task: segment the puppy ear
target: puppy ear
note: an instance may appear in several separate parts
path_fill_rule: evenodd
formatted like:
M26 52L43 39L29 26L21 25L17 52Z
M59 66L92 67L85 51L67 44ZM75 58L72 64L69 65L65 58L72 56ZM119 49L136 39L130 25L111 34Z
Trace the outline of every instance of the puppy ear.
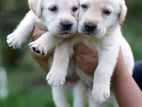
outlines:
M42 0L28 0L29 8L34 12L36 16L40 17L41 15L41 8Z
M127 7L125 1L126 0L120 0L120 8L121 10L120 11L119 22L121 25L124 21L127 13Z

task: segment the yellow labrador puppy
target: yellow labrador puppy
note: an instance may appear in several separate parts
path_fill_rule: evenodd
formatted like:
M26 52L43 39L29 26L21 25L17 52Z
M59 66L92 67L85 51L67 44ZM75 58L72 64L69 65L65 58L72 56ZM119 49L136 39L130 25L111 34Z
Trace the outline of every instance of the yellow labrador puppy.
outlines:
M29 6L31 10L29 11L21 22L18 26L14 31L14 32L7 36L7 42L9 46L15 48L19 48L22 44L22 43L26 41L32 31L35 22L40 22L45 25L48 29L48 32L44 33L40 38L33 42L29 44L30 48L36 53L40 55L46 55L48 51L55 47L64 40L63 39L63 38L67 38L73 35L77 30L77 25L78 7L79 5L77 0L29 0ZM64 84L67 73L68 66L69 62L68 55L68 49L70 48L65 48L69 45L60 45L55 49L54 60L53 58L53 63L50 70L48 75L47 76L48 83L53 86L59 86ZM67 85L65 85L61 87L52 87L52 91L53 97L56 107L69 107L69 105L66 100L65 89ZM83 107L82 104L83 104L82 99L83 97L81 92L84 92L83 84L81 82L77 82L74 86L74 93L75 97L74 98L74 107Z
M90 47L90 48L95 49L98 51L98 65L95 71L93 78L93 80L92 95L95 100L93 101L102 102L106 101L109 98L110 94L111 77L113 73L115 65L116 65L118 53L120 48L121 48L123 53L126 65L128 68L130 74L132 74L134 63L133 55L129 45L125 39L122 35L121 28L120 24L124 21L127 11L127 8L124 0L79 0L80 5L79 16L79 23L78 32L82 34L81 36L85 35L84 39L84 43Z
M121 25L125 18L127 12L127 8L124 0L79 0L80 7L79 12L79 20L78 31L80 35L79 34L63 42L60 46L64 47L64 49L69 51L64 51L64 53L66 61L64 60L67 64L70 57L74 52L73 47L77 42L83 42L92 49L97 50L98 54L98 65L93 76L92 77L85 75L77 66L76 68L76 72L80 78L81 80L87 84L92 82L93 84L92 88L90 88L92 92L89 94L90 92L89 90L87 95L92 95L88 96L89 101L91 107L94 107L96 101L97 102L103 102L107 100L110 96L110 92L111 78L112 75L116 64L118 55L120 48L121 48L124 58L126 65L128 68L130 74L132 74L134 63L133 55L131 49L129 45L123 36L121 30ZM58 54L58 57L62 56L61 51L61 50L55 53ZM65 52L69 52L66 55ZM91 96L94 98L92 100Z
M77 30L77 22L78 6L78 1L74 0L73 1L67 0L61 1L63 0L29 0L29 6L31 10L30 10L18 26L15 30L14 32L7 36L7 42L11 47L16 48L20 47L23 42L26 41L26 40L32 31L34 24L37 21L42 23L48 28L48 32L45 33L39 38L35 41L30 43L29 45L32 51L33 51L37 54L42 55L46 55L48 51L52 49L64 40L62 39L65 38L75 35L72 33L75 33ZM64 62L64 60L68 62L68 63L61 64L56 61L53 60L53 64L50 71L53 71L52 72L48 74L47 79L49 84L53 86L57 86L62 85L64 84L67 73L66 73L69 61L68 59L65 59L65 57L58 57L58 54L56 54L56 50L60 50L61 54L65 56L69 54L63 54L67 52L63 52L68 50L62 46L59 46L55 51L55 57L54 59L58 58L59 61ZM57 74L55 71L62 71ZM62 76L58 76L59 75L63 75L63 78Z
M88 100L90 107L101 106L101 104L97 104L96 102L97 102L101 103L105 101L110 97L110 93L111 77L113 73L117 60L118 55L120 48L121 48L124 58L126 65L128 68L130 74L132 75L134 64L133 54L129 45L123 36L121 30L121 25L125 19L126 14L127 12L127 8L124 0L79 0L80 7L79 10L79 17L78 22L79 20L78 30L79 34L63 42L60 46L62 48L55 52L57 56L58 57L63 57L64 55L64 65L70 60L71 55L74 53L73 46L80 41L85 43L86 45L95 50L97 50L98 54L98 65L93 76L89 76L85 74L74 64L73 65L76 67L75 71L83 82L87 85L87 90ZM57 58L53 60L58 63L58 65L61 60L57 60L58 58ZM92 88L88 86L92 83ZM63 51L65 53L62 53L62 50L66 50L67 51ZM69 69L71 65L72 67L72 64L69 64ZM56 72L57 68L54 67ZM68 67L64 66L64 68ZM80 91L80 93L84 93L82 92Z

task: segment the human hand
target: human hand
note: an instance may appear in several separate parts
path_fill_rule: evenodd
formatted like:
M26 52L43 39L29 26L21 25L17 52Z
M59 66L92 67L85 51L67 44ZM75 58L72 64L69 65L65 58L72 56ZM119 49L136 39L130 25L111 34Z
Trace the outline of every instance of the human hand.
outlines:
M82 69L84 73L90 76L94 76L93 75L98 63L98 56L97 51L91 49L84 44L83 43L79 43L77 44L76 44L74 48L75 52L75 59L76 63L80 68L81 69Z
M34 41L39 38L42 34L48 31L46 27L43 25L37 22L37 24L36 22L33 28L33 31L31 35L32 35L31 39L33 40L31 41ZM48 60L50 55L51 57L51 54L49 54L46 56L40 56L33 53L32 54L33 58L37 61L35 62L38 62L42 69L47 72L49 68L48 67Z
M45 27L45 26L40 23L36 22L33 28L32 35L32 41L36 40L37 39L43 34L49 30Z

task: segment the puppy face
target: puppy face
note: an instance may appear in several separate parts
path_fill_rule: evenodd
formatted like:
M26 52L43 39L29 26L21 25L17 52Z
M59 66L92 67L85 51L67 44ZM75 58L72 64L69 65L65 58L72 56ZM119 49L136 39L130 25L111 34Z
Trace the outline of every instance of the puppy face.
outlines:
M79 16L79 24L78 31L81 33L89 35L93 35L95 37L100 39L101 38L105 36L110 30L110 29L114 28L124 21L127 9L125 4L124 0L80 0L79 3L80 3Z
M49 31L55 35L66 36L69 34L73 33L77 31L77 21L78 11L78 7L79 5L77 0L29 0L29 5L31 10L33 10L36 15L41 18L44 23L48 28Z

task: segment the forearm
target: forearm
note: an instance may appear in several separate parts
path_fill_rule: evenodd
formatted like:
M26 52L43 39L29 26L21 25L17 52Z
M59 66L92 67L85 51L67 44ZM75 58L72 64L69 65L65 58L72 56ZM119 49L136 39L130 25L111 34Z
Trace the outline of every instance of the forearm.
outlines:
M125 65L123 61L118 61L121 63L117 64L116 70L113 77L114 77L112 83L112 87L117 100L120 106L121 107L142 107L142 95L141 91L134 80L133 79L131 75L129 74L127 68L123 65Z

